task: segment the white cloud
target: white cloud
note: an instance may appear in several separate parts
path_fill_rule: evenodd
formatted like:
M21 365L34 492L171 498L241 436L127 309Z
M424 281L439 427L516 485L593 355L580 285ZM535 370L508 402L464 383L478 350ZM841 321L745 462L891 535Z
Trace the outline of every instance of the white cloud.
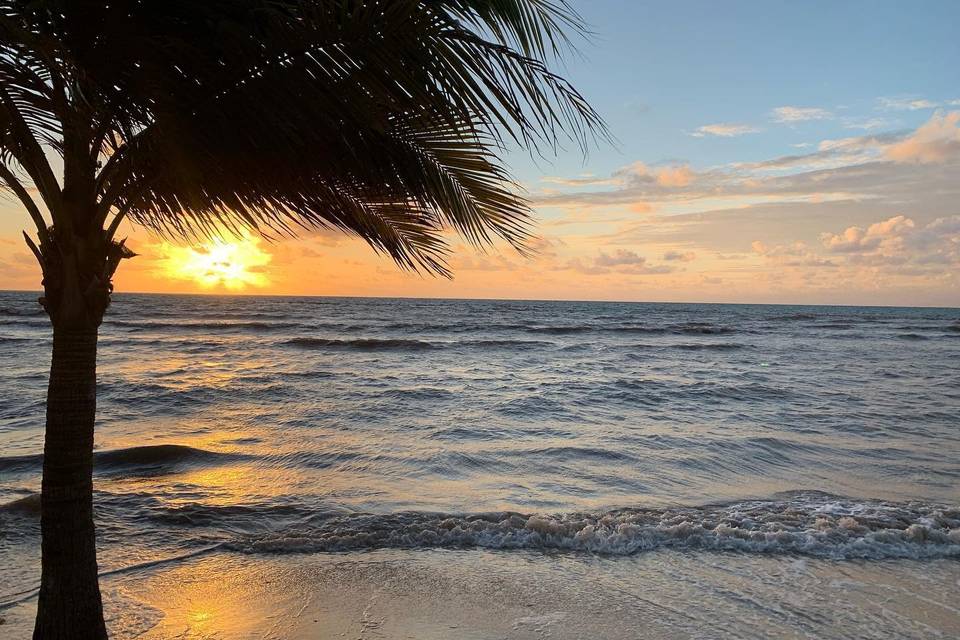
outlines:
M894 98L882 97L878 99L881 107L886 110L897 111L910 111L934 109L942 106L941 103L931 101L927 99L912 97L900 97ZM951 104L958 101L950 101L945 104Z
M871 225L866 229L856 226L849 227L839 234L825 233L821 234L821 241L825 248L832 253L867 253L879 251L882 247L897 243L907 234L914 230L915 224L913 220L901 215Z
M939 112L933 115L929 121L917 129L912 135L889 147L886 151L886 157L896 162L903 163L931 164L942 163L952 158L960 156L960 110L944 114Z
M832 118L833 114L825 109L812 107L783 106L773 109L771 116L774 121L780 123L792 123L815 120L823 120Z
M867 131L875 131L881 129L888 128L894 123L884 118L870 118L866 119L846 119L844 122L846 128Z
M675 278L694 277L681 257L686 250L707 256L739 254L735 259L711 269L735 287L760 274L778 277L786 297L797 291L834 291L838 302L850 294L875 297L880 290L886 298L864 297L859 299L932 304L960 304L960 149L960 114L936 113L917 129L823 140L804 153L696 170L688 166L658 167L636 162L614 173L618 182L614 188L589 189L537 198L537 204L567 207L573 216L592 207L617 207L624 211L639 205L650 215L625 217L600 223L590 240L606 250L597 260L592 255L566 267L586 273L652 272L675 266ZM635 249L646 246L662 247L652 259L639 262L644 252L617 254L612 248ZM741 252L754 239L753 258Z
M715 136L718 137L735 137L761 131L760 129L747 124L725 123L717 123L702 126L697 128L691 135L695 137Z
M754 252L782 266L799 267L835 267L847 269L847 278L853 278L858 270L865 269L890 276L912 278L945 275L960 269L960 216L939 218L924 226L919 225L906 215L899 215L864 226L851 226L838 233L825 232L820 235L821 248L828 256L823 256L803 242L788 244L769 245L756 240L751 244Z

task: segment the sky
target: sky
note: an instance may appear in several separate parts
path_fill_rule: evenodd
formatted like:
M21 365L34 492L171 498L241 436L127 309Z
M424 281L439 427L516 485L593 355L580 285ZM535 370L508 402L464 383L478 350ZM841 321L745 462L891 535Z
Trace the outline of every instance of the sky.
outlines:
M402 272L358 241L326 231L276 243L250 237L231 247L177 248L128 225L123 229L138 257L122 264L115 281L117 291L657 301L960 306L960 2L706 1L573 0L595 34L559 67L605 118L616 142L595 146L585 158L573 145L547 161L514 151L507 161L536 210L537 255L527 258L502 245L482 253L454 241L452 281ZM0 289L38 289L40 273L19 234L30 222L14 200L0 196ZM212 254L230 273L209 269Z

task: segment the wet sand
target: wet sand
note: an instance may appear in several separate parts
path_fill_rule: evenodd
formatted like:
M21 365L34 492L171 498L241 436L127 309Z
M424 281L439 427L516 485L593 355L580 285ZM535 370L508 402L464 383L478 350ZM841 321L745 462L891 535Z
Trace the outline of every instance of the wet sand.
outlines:
M283 639L346 638L492 639L656 638L960 638L960 564L955 560L834 561L801 557L659 551L626 558L609 558L581 554L475 551L388 550L364 553L261 556L217 552L177 563L106 577L102 583L112 638L177 639ZM28 637L35 601L30 601L3 612L5 638Z

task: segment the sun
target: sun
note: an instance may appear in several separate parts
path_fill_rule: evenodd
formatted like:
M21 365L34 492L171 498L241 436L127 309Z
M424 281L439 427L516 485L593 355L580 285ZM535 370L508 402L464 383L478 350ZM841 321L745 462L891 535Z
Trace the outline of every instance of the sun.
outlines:
M259 247L260 239L251 237L241 237L213 241L193 247L182 247L164 243L161 250L160 268L164 276L172 279L192 281L204 289L222 288L233 291L253 287L263 287L269 284L265 269L273 257Z

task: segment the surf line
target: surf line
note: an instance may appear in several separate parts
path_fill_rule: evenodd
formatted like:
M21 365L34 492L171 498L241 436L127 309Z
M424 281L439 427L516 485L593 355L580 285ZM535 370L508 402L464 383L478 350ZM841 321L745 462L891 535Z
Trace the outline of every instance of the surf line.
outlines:
M218 543L196 550L182 554L139 563L106 571L97 572L100 578L131 573L141 570L202 556L222 548L225 543ZM12 599L0 601L0 612L16 605L29 600L37 596L40 589L40 584L27 590L9 594Z

